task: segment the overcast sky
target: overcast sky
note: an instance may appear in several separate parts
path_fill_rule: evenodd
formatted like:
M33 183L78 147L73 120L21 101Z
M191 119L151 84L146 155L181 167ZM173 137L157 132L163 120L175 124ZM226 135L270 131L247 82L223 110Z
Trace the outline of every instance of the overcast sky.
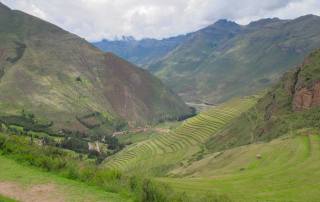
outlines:
M13 9L21 10L25 12L57 25L68 31L76 34L86 39L91 42L99 41L105 38L111 40L115 39L115 36L121 38L121 36L133 36L137 39L148 37L160 39L196 31L221 19L226 19L244 25L257 19L278 17L281 19L292 19L303 15L310 14L320 15L320 0L0 0L3 3Z

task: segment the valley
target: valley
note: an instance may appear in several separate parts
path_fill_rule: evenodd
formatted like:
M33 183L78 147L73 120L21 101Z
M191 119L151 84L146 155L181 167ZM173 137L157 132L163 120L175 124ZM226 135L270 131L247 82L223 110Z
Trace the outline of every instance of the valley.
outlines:
M320 25L320 16L306 15L293 19L270 18L253 21L246 25L222 19L197 31L160 40L149 38L137 40L131 35L112 41L105 39L100 42L90 42L53 24L18 10L13 10L0 3L0 201L84 201L187 202L277 201L319 201L320 175ZM138 12L146 14L146 9Z

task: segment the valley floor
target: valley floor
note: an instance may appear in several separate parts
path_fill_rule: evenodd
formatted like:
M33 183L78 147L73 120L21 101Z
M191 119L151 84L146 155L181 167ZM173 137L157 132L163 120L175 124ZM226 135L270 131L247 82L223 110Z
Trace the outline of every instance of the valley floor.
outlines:
M109 193L99 189L91 187L83 183L71 180L69 180L51 173L45 173L27 166L21 165L11 159L9 159L0 155L0 200L11 201L1 196L3 196L15 199L21 201L44 202L42 201L51 202L70 202L74 201L79 202L106 201L110 202L115 201L129 201L118 196L117 194Z
M159 178L158 180L170 183L174 187L179 190L194 194L215 193L226 194L236 201L320 201L320 196L319 192L320 186L320 135L313 134L308 136L298 136L293 139L286 137L274 140L268 143L255 144L236 148L225 151L207 155L202 160L195 162L188 167L173 171L174 174L181 174L187 177L182 178ZM261 160L256 157L257 153L261 155Z

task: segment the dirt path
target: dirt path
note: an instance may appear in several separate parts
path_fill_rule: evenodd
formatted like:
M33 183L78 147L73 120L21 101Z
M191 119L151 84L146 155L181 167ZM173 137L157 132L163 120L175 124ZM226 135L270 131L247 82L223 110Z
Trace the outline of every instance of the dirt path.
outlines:
M10 181L6 181L4 182L0 182L0 194L1 194L7 197L26 202L45 202L43 201L50 202L64 202L63 196L56 194L58 193L55 187L55 184L46 184L42 185L30 186L25 189L20 186L20 183Z

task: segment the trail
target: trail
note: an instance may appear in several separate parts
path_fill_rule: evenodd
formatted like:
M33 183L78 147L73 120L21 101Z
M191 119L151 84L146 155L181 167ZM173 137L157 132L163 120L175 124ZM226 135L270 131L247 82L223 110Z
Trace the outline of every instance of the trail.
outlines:
M257 109L255 105L254 107L256 112L259 117L263 120L265 119L259 114Z

